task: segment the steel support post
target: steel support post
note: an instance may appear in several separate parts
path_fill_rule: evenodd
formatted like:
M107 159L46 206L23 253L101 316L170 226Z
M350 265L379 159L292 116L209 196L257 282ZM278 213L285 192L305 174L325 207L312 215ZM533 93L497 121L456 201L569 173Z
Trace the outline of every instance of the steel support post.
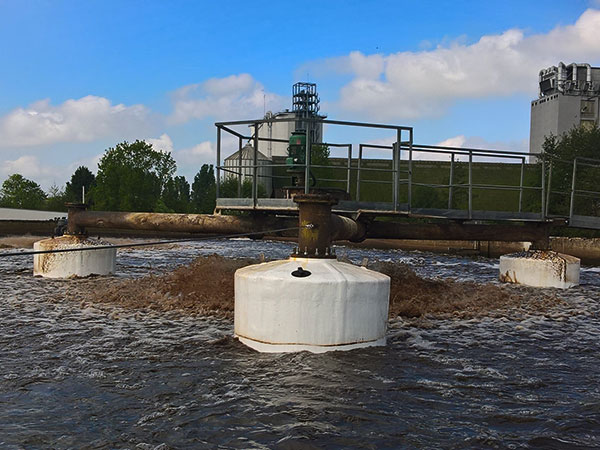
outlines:
M255 123L254 128L254 140L253 163L253 183L252 187L253 203L254 208L258 207L257 206L258 188L258 179L257 175L258 167L258 145L259 141L258 138L258 134L259 128L258 123Z
M524 175L524 171L525 157L521 158L520 176L519 195L518 212L522 212L522 203L523 193Z
M541 172L541 177L542 175L541 182L541 217L543 221L546 218L545 201L546 196L545 175L545 161L542 161Z
M363 148L363 144L359 144L359 151L357 164L356 191L356 202L360 201L360 193L361 171L362 160Z
M237 194L238 198L241 198L242 194L243 169L242 164L242 155L243 141L241 137L239 137L238 140L238 164L239 168L238 177L238 185Z
M468 173L468 218L472 220L472 155L472 151L469 151Z
M573 162L572 187L571 185L570 201L569 218L571 220L572 220L574 213L575 192L576 182L577 162L577 158L575 158Z
M220 198L220 177L221 155L221 128L217 126L217 140L216 147L217 147L216 151L217 155L216 178L216 199Z
M310 189L310 174L311 156L310 129L310 122L306 120L306 137L305 144L306 142L305 155L305 180L304 193L309 195Z
M448 203L448 209L452 209L453 193L453 186L454 170L455 154L453 153L451 154L450 167L449 182Z
M352 144L349 144L348 147L347 171L347 178L346 191L349 197L351 194L351 169L352 149Z
M548 216L549 212L549 206L550 206L549 202L550 198L551 190L552 175L553 165L552 161L550 161L549 169L548 180L546 195L546 213Z
M397 143L392 143L392 174L393 178L392 187L393 191L392 200L394 207L394 211L397 211L398 200L397 195L398 197L398 160L397 155L399 151L399 147Z
M394 203L394 211L398 211L398 195L400 191L400 149L402 145L402 130L398 129L396 131L396 144L392 146L392 158L394 158L394 162L392 165L394 171L392 175L394 176L394 195L392 196Z
M410 131L409 143L409 147L408 170L408 186L407 195L408 211L410 212L412 208L412 156L413 158L412 149L412 137L413 139L412 128Z

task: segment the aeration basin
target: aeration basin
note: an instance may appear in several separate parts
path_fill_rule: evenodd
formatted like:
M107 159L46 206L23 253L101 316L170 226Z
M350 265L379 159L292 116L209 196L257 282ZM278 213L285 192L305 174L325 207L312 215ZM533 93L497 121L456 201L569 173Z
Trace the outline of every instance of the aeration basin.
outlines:
M307 351L318 353L336 350L348 350L362 347L386 345L385 338L389 304L390 278L383 274L332 259L304 258L292 257L286 260L275 261L241 268L235 272L235 335L243 343L260 352L288 352Z

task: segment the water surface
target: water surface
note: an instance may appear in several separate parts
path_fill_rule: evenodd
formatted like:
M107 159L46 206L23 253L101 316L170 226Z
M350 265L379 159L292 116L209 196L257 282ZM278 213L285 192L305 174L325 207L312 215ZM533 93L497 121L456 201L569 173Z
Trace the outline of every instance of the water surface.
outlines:
M591 448L600 446L600 303L599 269L583 268L580 287L557 293L569 301L569 308L517 319L485 318L466 320L432 320L426 329L398 320L390 323L387 347L321 354L258 354L232 339L233 323L225 320L120 310L104 305L97 308L64 297L72 280L56 281L33 278L31 256L0 260L0 320L0 448L282 448ZM190 261L198 255L216 253L224 256L282 258L290 252L291 244L248 240L213 241L187 244L176 249L129 250L118 253L118 277L139 277L150 272L159 273ZM341 249L351 260L387 260L407 262L420 274L484 282L497 282L498 260L385 250Z

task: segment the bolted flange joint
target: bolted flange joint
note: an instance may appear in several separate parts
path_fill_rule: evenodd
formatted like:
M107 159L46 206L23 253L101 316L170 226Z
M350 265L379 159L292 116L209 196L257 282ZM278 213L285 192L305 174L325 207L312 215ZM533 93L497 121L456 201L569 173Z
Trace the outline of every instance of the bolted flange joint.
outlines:
M88 205L84 203L66 203L65 205L67 208L68 213L67 224L67 228L64 234L68 235L79 236L86 236L87 234L84 227L77 224L77 215L87 210Z
M298 194L294 196L294 201L298 204L299 210L299 226L298 247L291 255L295 257L320 258L336 258L335 253L331 247L331 243L333 235L333 228L331 216L331 207L338 202L327 194Z

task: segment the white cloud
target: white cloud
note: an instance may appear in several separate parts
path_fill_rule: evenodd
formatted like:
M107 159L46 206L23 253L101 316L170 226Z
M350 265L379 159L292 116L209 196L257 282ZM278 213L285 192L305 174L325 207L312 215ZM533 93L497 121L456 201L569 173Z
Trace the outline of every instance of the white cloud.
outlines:
M439 46L433 50L413 52L409 51L386 55L366 55L360 52L353 52L348 55L318 63L333 71L352 75L353 79L340 90L339 108L378 120L413 119L426 116L435 117L444 114L448 106L460 99L490 97L526 93L534 96L537 91L537 75L540 69L554 65L562 60L568 63L575 61L592 63L600 59L600 10L588 9L573 25L559 26L544 34L527 35L520 29L511 29L496 35L484 35L474 44L466 44L459 41Z
M191 147L176 151L174 155L178 163L184 163L179 166L188 165L200 165L204 163L215 164L216 156L216 149L214 145L211 141L205 141Z
M59 105L52 105L48 99L36 102L25 108L17 108L0 118L0 147L19 147L45 145L61 142L88 142L107 137L126 137L148 128L149 110L142 105L126 106L122 104L113 105L108 99L91 95L77 99L70 99Z
M479 136L472 136L458 135L443 140L432 145L446 147L466 148L490 150L500 150L510 152L528 152L528 139L524 139L512 141L491 141ZM413 160L447 161L452 157L448 154L425 151L414 150L412 156ZM363 157L368 158L375 158L392 159L391 149L372 149L368 148L363 150ZM499 162L507 162L514 163L520 161L516 158L489 157L474 156L474 162L486 162L490 161ZM395 137L390 136L379 139L372 140L367 143L371 144L390 146L396 141ZM468 156L457 156L457 160L463 161L468 160ZM408 155L406 151L402 151L401 158L408 159Z
M4 160L0 168L0 179L3 180L9 176L16 173L20 174L24 177L33 180L40 185L44 190L48 189L51 185L56 184L62 188L66 179L70 176L71 172L69 172L70 167L58 166L52 166L47 164L41 163L36 156L28 155L24 155L14 160Z
M154 150L157 150L166 153L172 153L174 149L172 140L168 134L164 133L158 138L146 138L144 141L152 145Z
M249 74L241 74L220 78L213 78L201 83L184 86L173 93L173 112L170 118L171 123L184 123L194 119L203 119L209 117L219 120L234 120L249 119L263 116L264 110L279 110L283 104L283 99L278 95L265 91L264 87Z
M489 141L479 136L472 136L458 135L446 139L434 145L439 146L477 149L492 150L498 150L510 152L519 152L528 153L528 139L524 139L513 141ZM519 157L484 157L476 155L472 158L474 162L495 162L516 163L520 162ZM414 152L418 155L416 159L439 160L449 160L450 156L448 155L425 152ZM459 156L456 160L464 161L468 161L468 156Z

